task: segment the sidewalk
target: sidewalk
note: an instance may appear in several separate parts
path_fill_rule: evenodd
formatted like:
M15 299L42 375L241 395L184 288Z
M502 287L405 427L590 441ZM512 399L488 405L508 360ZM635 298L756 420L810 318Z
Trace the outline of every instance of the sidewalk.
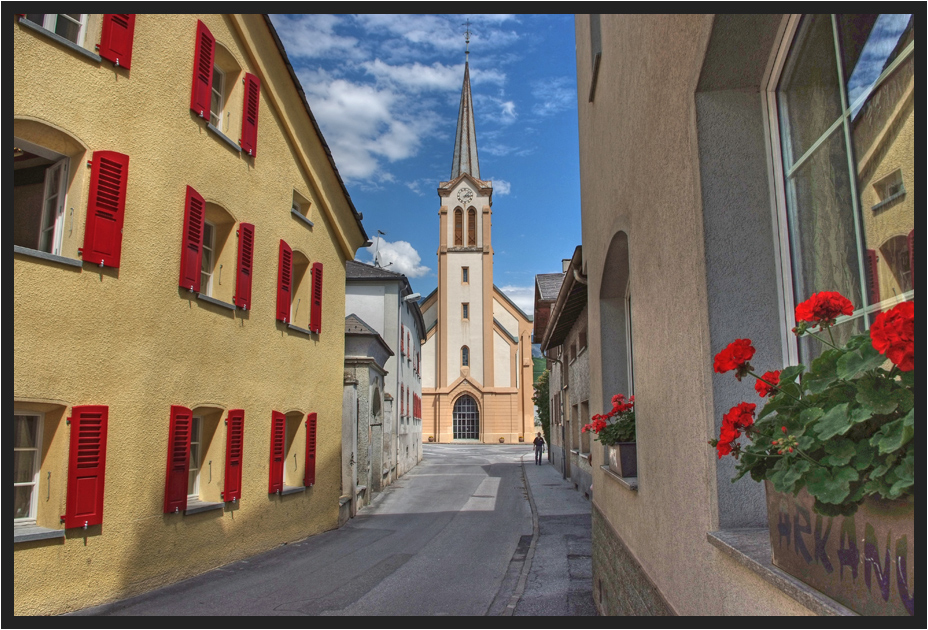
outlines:
M592 597L591 540L591 503L544 458L542 466L535 465L533 455L530 451L523 458L523 468L535 525L535 536L526 560L530 565L522 593L513 615L597 616Z

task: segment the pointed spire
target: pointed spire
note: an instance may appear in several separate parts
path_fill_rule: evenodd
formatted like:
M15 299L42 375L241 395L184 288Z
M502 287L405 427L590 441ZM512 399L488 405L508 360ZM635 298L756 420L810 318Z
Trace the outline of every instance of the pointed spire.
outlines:
M466 60L462 92L459 110L451 176L452 181L463 173L467 173L476 179L480 179L472 98L469 76L469 61ZM468 48L466 54L466 59L469 54L469 25L468 23L467 40Z

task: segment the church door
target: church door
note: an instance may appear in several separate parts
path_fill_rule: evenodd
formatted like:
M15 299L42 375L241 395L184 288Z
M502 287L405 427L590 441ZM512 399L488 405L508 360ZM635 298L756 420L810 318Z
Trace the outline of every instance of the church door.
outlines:
M474 440L479 439L479 411L475 400L470 396L465 394L455 402L453 410L453 438L456 440Z

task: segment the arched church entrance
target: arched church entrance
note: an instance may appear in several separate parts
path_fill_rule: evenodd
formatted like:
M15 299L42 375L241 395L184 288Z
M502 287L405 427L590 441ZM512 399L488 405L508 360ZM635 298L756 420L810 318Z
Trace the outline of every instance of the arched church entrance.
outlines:
M479 410L476 401L470 395L464 394L455 403L453 409L453 439L458 440L475 440L479 439Z

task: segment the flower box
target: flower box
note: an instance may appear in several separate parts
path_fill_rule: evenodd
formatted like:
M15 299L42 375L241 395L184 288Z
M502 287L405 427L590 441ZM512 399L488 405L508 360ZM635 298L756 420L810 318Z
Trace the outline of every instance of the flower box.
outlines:
M635 442L621 442L608 447L609 453L609 466L610 470L619 476L625 478L632 478L637 477L637 450Z
M849 608L863 615L914 615L915 576L914 557L914 499L910 496L891 501L873 496L867 497L853 516L823 516L813 511L814 498L803 489L797 496L776 492L770 480L765 482L773 564L793 576Z

